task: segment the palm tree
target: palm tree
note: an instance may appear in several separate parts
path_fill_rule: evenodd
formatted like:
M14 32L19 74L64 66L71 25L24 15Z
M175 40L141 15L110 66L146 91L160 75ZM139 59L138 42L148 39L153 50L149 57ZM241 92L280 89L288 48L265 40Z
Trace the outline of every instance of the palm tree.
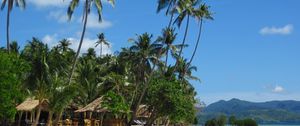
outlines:
M95 47L99 46L100 44L100 57L102 57L103 48L103 44L107 46L107 47L111 47L110 46L109 42L105 39L105 37L104 33L99 34L97 35L98 39L98 41L96 43Z
M53 114L55 114L57 115L56 120L60 120L61 114L64 108L71 103L72 99L73 99L77 92L74 92L75 89L76 91L76 87L72 85L66 85L65 81L67 78L59 76L57 73L54 73L54 75L51 75L51 85L49 86L50 90L49 97L49 112L48 117L47 126L52 126L52 120ZM57 123L57 121L55 121L54 124L55 126Z
M12 41L12 43L10 45L10 50L14 53L19 54L20 47L17 42L18 41Z
M176 4L178 0L158 0L157 14L158 13L162 10L162 9L167 8L165 15L168 16L166 15L171 14L170 20L168 26L168 28L170 28L173 20Z
M182 42L182 45L185 45L186 39L188 32L189 27L190 17L193 13L193 7L197 5L198 4L198 0L182 0L178 2L176 9L176 13L178 13L178 15L174 22L175 23L176 23L178 27L180 27L182 23L182 22L185 18L186 17L187 17L186 22L185 30L184 35ZM181 47L179 53L179 57L181 57L183 49L183 47Z
M7 35L6 33L7 43L7 51L10 52L10 46L9 31L10 15L11 12L13 8L14 3L15 3L17 7L25 8L26 5L25 0L4 0L2 1L1 10L3 10L6 4L8 4L7 11L7 18L6 31Z
M203 4L201 5L200 5L198 9L195 9L193 15L194 13L194 16L200 20L199 30L197 39L195 47L193 51L192 57L191 58L188 64L190 65L192 62L198 47L201 35L202 29L203 20L206 19L214 20L213 19L213 18L210 11L208 10L209 8L210 7L204 4Z
M59 51L63 53L64 52L66 52L72 50L68 47L72 44L71 43L68 39L61 39L63 40L59 41L58 47Z
M129 48L130 51L132 56L130 57L133 62L132 63L135 72L136 78L140 80L136 80L136 82L143 84L144 84L144 86L141 93L138 97L137 101L134 107L133 106L132 118L131 123L136 117L136 113L138 109L138 107L141 103L147 90L148 84L150 80L154 70L155 66L159 63L159 59L161 52L162 48L162 44L152 43L151 41L152 35L147 34L149 33L144 33L144 34L137 36L137 40L131 39L130 40L135 44Z
M155 41L162 43L164 45L166 45L166 48L165 46L163 53L164 51L166 56L165 63L165 68L167 68L168 62L168 58L169 52L170 50L172 55L176 54L177 50L183 46L185 46L180 44L175 45L173 44L175 41L177 34L178 33L174 33L175 29L176 28L164 28L162 32L162 36L159 36L157 40Z
M88 17L89 14L91 10L91 6L94 5L96 7L98 14L99 18L99 22L103 21L102 20L102 1L100 0L85 0L84 10L83 19L83 30L81 36L79 45L75 56L74 61L72 66L70 75L69 80L69 84L71 83L72 77L73 76L76 65L83 41L85 34L86 28ZM71 19L74 11L76 7L78 7L80 1L78 0L72 0L70 3L68 10L68 14L69 20ZM114 0L107 0L113 7L115 3Z

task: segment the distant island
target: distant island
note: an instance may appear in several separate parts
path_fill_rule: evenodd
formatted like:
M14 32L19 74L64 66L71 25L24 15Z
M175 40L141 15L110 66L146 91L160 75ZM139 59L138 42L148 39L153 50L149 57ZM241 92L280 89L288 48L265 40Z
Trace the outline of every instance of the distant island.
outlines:
M286 100L288 101L280 101L258 102L252 102L236 99L235 98L228 101L226 101L222 100L211 104L206 107L202 108L200 112L198 114L198 118L200 123L203 124L208 120L217 117L221 115L224 115L228 117L230 116L234 116L238 118L251 118L258 122L260 124L300 124L300 101Z

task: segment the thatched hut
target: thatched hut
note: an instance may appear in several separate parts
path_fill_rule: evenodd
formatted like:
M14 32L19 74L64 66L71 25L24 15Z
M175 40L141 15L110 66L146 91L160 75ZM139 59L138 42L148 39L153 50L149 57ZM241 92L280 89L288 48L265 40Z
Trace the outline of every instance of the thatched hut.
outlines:
M25 117L23 117L23 120L24 118L25 123L30 124L34 122L36 117L36 112L38 111L36 111L38 107L41 107L41 111L48 111L48 104L47 100L45 100L41 103L39 103L39 100L35 100L34 98L29 98L25 99L25 101L18 105L16 108L19 113L19 118L18 122L20 125L20 121L21 122L23 113L25 112ZM29 116L30 114L30 118Z

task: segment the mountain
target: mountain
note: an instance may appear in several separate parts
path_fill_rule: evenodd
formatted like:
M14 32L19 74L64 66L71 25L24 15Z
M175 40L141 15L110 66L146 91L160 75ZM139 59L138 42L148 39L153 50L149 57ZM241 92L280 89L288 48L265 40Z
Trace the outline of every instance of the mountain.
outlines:
M222 100L215 103L211 104L203 109L198 115L198 117L201 123L204 123L206 120L217 117L221 115L231 116L232 115L236 116L238 118L250 118L255 119L258 123L263 124L300 124L300 101L295 101L291 100L285 101L280 101L260 102L260 103L245 101L237 99L232 99L228 101L226 101Z

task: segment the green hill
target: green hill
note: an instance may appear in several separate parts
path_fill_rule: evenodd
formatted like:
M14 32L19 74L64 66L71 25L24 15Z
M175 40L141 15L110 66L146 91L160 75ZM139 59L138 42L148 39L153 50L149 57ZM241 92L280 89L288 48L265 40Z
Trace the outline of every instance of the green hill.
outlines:
M258 123L263 124L300 124L300 101L291 101L293 100L285 101L276 101L264 102L258 103L245 101L237 99L232 99L228 101L226 101L222 100L212 104L204 108L198 115L199 120L202 124L203 123L207 120L218 116L221 115L231 116L232 115L236 116L238 118L250 118L255 119Z

